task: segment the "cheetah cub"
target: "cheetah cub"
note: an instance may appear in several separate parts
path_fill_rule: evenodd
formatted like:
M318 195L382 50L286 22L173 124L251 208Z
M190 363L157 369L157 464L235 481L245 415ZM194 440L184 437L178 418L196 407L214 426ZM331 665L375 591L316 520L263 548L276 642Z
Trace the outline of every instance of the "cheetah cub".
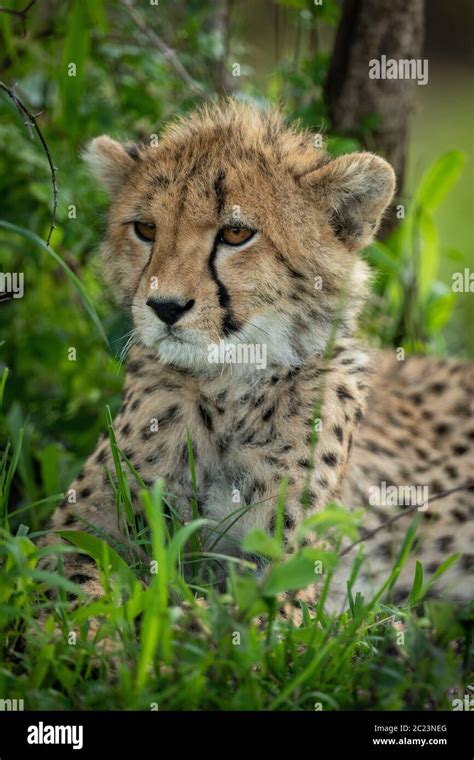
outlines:
M204 538L205 548L224 554L239 554L243 537L256 526L271 534L275 529L276 499L281 479L288 480L283 539L291 552L296 528L304 518L345 493L346 504L365 503L369 486L384 479L383 451L378 466L370 453L371 472L358 453L352 475L347 470L352 442L357 439L370 392L371 362L355 333L359 313L368 294L369 270L358 252L370 242L395 191L394 172L384 159L366 152L330 159L310 135L288 126L279 114L229 100L200 110L166 127L156 147L127 145L104 136L91 141L85 159L112 198L102 255L104 268L113 291L131 312L134 328L122 407L115 421L118 444L147 484L164 477L173 507L183 521L190 519L192 498L197 497L200 514L212 524ZM66 500L53 516L52 527L81 529L91 524L120 540L123 535L105 468L114 471L108 441L102 440L71 487L78 493L75 505ZM375 530L375 571L367 571L360 582L368 584L379 582L391 561L391 529ZM89 593L101 593L92 566L83 567L78 556L65 555L69 577L80 577ZM192 443L198 494L194 494L188 458L187 430ZM335 603L343 602L347 570L343 564ZM377 420L383 440L386 423L381 417L395 401L389 397ZM396 409L391 424L395 441L406 436L398 431ZM414 482L408 461L402 482ZM393 513L381 516L389 523ZM373 368L384 363L376 357Z

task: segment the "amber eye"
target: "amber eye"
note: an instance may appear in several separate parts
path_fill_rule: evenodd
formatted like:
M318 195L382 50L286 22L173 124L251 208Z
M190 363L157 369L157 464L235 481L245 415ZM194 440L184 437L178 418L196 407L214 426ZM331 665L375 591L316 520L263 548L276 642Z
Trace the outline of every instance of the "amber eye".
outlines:
M156 226L152 223L140 222L134 222L134 230L137 237L141 240L145 242L153 242L155 239Z
M245 227L229 227L222 228L219 235L219 242L232 246L237 246L241 245L249 240L254 236L255 232Z

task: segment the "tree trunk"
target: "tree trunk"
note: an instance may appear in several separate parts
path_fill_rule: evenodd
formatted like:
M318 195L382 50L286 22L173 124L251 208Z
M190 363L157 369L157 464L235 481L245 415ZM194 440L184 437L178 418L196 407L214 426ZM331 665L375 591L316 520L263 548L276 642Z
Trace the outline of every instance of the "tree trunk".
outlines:
M215 78L215 89L219 95L230 94L235 88L235 81L226 69L228 63L228 59L230 42L230 19L232 7L232 0L214 0L212 6L213 10L212 25L214 32L218 38L220 46L220 54L216 63Z
M398 195L402 194L407 148L409 119L416 93L417 81L410 79L369 78L370 60L380 60L384 54L387 60L421 59L424 34L424 0L345 0L325 89L325 96L333 128L338 134L358 137L367 148L383 155L393 166L397 176ZM396 224L397 220L393 211L386 216L381 235L386 235ZM364 128L368 118L376 116L375 126L370 129Z

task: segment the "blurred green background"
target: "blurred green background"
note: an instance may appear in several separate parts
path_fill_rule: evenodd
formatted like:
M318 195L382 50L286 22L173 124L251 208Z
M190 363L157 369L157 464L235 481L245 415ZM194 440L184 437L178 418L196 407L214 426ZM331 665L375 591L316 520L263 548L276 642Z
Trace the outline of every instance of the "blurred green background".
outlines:
M311 0L261 1L233 0L228 37L219 33L215 3L198 0L135 4L147 31L143 30L125 2L105 0L68 0L60 4L46 0L33 4L25 16L0 12L0 79L15 91L38 120L58 170L59 202L51 245L84 286L101 319L112 351L108 350L84 306L84 299L50 253L23 233L0 226L0 256L2 272L24 272L25 297L0 302L0 363L9 369L5 407L1 419L0 446L11 436L16 441L23 426L27 427L12 498L18 507L64 490L103 428L105 404L117 410L124 372L117 359L130 325L104 292L96 254L104 223L106 200L81 164L80 153L86 141L103 132L119 138L147 140L171 117L187 111L202 99L182 80L157 47L153 33L173 49L193 80L212 98L222 87L222 70L239 95L282 104L288 115L314 130L324 127L330 151L335 154L358 149L357 141L334 133L321 95L341 8L334 0L315 6ZM472 4L461 0L454 4L432 0L427 5L425 56L429 58L429 85L417 87L416 109L413 115L405 195L414 199L408 218L397 234L366 252L377 274L373 298L363 324L370 341L449 356L474 356L472 294L452 294L451 273L473 266L473 181ZM0 92L0 218L46 239L51 215L51 184L48 165L37 136L33 141L9 96ZM33 520L38 527L53 505L35 510ZM3 7L22 11L26 3L4 0ZM430 203L435 187L444 187L439 203ZM230 76L234 62L241 66L239 79ZM69 347L76 348L76 361L68 360ZM75 63L75 76L68 76L68 64Z

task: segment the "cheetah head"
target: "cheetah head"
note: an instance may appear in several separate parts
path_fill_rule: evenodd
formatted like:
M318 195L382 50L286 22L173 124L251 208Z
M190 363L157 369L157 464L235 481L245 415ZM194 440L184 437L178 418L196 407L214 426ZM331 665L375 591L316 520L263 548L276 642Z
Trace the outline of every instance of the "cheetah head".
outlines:
M322 354L333 329L350 332L365 297L369 273L358 252L369 243L395 190L394 172L384 159L368 153L355 153L330 160L315 136L289 127L278 113L232 100L203 108L166 127L156 145L126 145L101 135L89 144L85 158L112 198L106 237L102 247L105 270L114 291L131 308L137 340L156 351L162 361L195 370L210 371L209 347L218 343L264 344L269 363L289 366L301 364L308 355Z

